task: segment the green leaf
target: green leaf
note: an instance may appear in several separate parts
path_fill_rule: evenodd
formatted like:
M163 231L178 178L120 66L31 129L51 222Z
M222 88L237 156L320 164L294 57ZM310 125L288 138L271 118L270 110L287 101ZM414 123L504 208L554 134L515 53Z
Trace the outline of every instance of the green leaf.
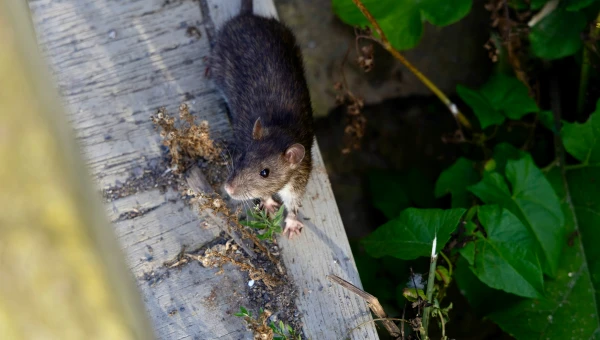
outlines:
M527 87L515 77L502 74L495 74L477 91L465 87L460 85L457 86L457 94L470 106L480 122L481 127L484 129L492 125L502 124L506 117L515 120L522 118L526 114L540 111L534 99L530 97Z
M541 110L539 113L539 119L543 126L544 126L548 129L554 132L557 132L555 127L554 124L554 119L553 112L549 110Z
M531 0L531 3L530 8L534 10L536 10L541 8L549 1L547 0Z
M529 9L534 10L540 9L548 0L509 0L508 2L510 7L520 10L525 10Z
M541 300L529 299L502 311L490 315L491 319L498 323L504 330L518 339L540 338L563 339L571 338L580 339L596 339L600 337L600 246L600 230L598 226L600 222L600 181L600 167L589 164L597 161L597 155L595 137L597 132L595 112L584 124L566 124L561 133L566 149L578 159L584 162L578 167L568 170L565 176L568 187L564 186L564 180L558 167L552 168L547 174L547 178L563 201L561 207L565 217L566 230L569 236L560 258L558 272L555 279L545 282L547 297ZM572 209L566 198L566 187L571 195Z
M593 283L594 275L590 267L598 263L597 258L589 258L588 248L596 249L600 232L596 230L599 221L590 221L577 213L578 220L580 227L584 225L591 226L593 230L591 244L586 244L588 235L583 234L572 239L573 244L563 248L556 277L545 281L546 293L546 299L526 299L507 308L490 314L489 318L495 322L505 331L518 339L597 339L600 334L600 319L598 303L598 282ZM564 193L560 172L558 168L554 168L548 174L548 178L558 192ZM567 231L571 234L575 230L573 216L569 207L568 203L564 202L561 206L566 218ZM570 188L573 195L574 190ZM594 190L599 188L590 188Z
M279 209L276 213L273 219L273 223L275 224L279 224L281 222L283 215L284 210L284 206L282 204Z
M600 194L600 184L597 179L600 179L600 168L588 166L584 168L568 171L567 178L570 193L578 223L578 235L570 234L569 239L576 245L573 247L580 247L583 251L584 258L586 261L583 265L587 266L582 270L588 271L592 286L589 291L594 293L597 308L600 313L600 228Z
M378 22L392 45L399 50L405 50L415 47L420 40L423 28L423 22L427 21L436 26L447 26L460 20L468 14L472 6L472 0L405 0L401 1L389 0L363 0L362 2ZM344 22L350 25L372 26L351 0L332 0L332 7L337 16Z
M253 220L251 221L245 220L241 220L240 223L242 225L257 229L265 229L267 226L264 222L260 221Z
M444 170L436 182L435 191L435 196L439 198L449 193L452 195L452 208L459 208L457 207L467 208L471 206L469 199L470 194L467 189L467 187L478 182L480 176L474 167L475 162L469 160L461 157L452 165L448 169Z
M248 311L245 307L241 306L240 307L240 312L234 313L235 316L242 317L247 316L251 317L252 315L252 313Z
M553 277L556 273L559 258L565 239L564 216L560 209L560 203L556 194L542 173L536 166L529 155L518 160L508 160L506 167L506 176L512 187L512 194L504 178L500 173L485 173L482 181L468 189L487 204L497 204L507 209L515 215L531 230L537 241L536 247L544 272Z
M412 288L403 288L402 293L403 297L407 299L408 301L413 302L414 302L420 299L419 298L423 300L427 300L427 299L426 295L422 289Z
M496 163L495 171L501 174L505 174L505 170L508 160L517 160L524 157L528 157L527 153L519 149L508 143L501 143L494 146L493 157Z
M474 312L482 317L492 312L511 306L522 299L512 294L507 293L501 290L494 289L481 282L469 268L469 264L465 258L461 256L456 263L454 273L454 278L461 294L465 296L469 302L470 307L473 308Z
M563 122L563 126L561 131L561 135L565 149L568 152L585 165L600 164L600 118L596 117L600 114L600 101L598 99L595 112L591 114L588 120L584 124Z
M491 103L494 108L501 111L507 117L514 120L518 120L528 113L538 112L539 110L535 101L529 94L527 87L516 77L503 74L496 74L489 79L482 87L480 91Z
M396 218L381 226L361 242L368 254L376 258L387 255L407 260L431 255L433 239L437 236L437 242L436 253L442 249L452 233L456 228L462 216L467 210L461 208L445 210L437 209L425 209L407 208Z
M482 130L493 125L498 125L504 122L505 118L500 112L496 110L486 98L478 92L458 84L456 90L461 99L473 110L480 123Z
M541 297L543 293L543 278L540 264L533 247L535 241L526 227L520 222L518 218L507 210L495 205L486 205L479 208L478 217L487 234L487 237L480 236L469 248L464 248L460 251L465 253L465 258L470 262L470 268L479 279L490 287L525 297Z
M532 52L536 57L549 60L558 59L575 54L582 46L581 34L587 25L586 17L583 13L579 12L568 11L564 6L559 5L558 7L532 27L529 36Z
M526 9L538 10L542 8L549 0L531 0L529 5L523 0L509 0L509 5L513 8L521 10ZM569 11L576 11L587 7L593 3L598 0L562 0L561 3L565 5L565 8Z
M587 7L593 3L598 0L563 0L566 5L566 9L569 11L577 11L586 7Z

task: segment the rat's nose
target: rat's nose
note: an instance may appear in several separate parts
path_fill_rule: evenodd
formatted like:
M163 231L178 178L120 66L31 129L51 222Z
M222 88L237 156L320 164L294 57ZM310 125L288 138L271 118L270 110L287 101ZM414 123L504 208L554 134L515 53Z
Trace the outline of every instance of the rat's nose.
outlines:
M233 193L233 187L228 183L227 182L224 186L225 191L230 195L234 194Z

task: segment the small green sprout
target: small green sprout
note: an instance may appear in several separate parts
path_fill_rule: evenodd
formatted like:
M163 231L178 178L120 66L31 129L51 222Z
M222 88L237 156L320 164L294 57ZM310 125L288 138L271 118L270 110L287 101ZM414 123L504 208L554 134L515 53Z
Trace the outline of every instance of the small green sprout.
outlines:
M235 316L242 317L247 317L252 318L252 313L245 308L246 307L240 306L240 312L234 313Z
M276 213L274 217L270 219L267 212L263 210L258 209L258 205L254 209L248 210L248 214L251 219L245 220L241 220L240 223L241 224L255 229L264 230L264 232L257 235L258 238L262 240L267 240L268 242L272 242L276 233L282 233L281 223L283 219L284 206L282 205Z
M301 336L289 325L284 324L281 320L277 323L271 321L267 328L267 321L272 312L266 311L262 308L259 309L259 315L257 319L252 318L252 313L242 306L240 306L240 311L234 314L235 316L244 318L245 321L249 324L251 329L257 334L265 334L271 333L273 340L301 340ZM269 327L273 332L269 331Z
M280 320L278 324L275 324L275 322L271 322L269 326L273 331L277 335L272 338L275 340L301 340L301 336L295 332L291 326L285 324Z

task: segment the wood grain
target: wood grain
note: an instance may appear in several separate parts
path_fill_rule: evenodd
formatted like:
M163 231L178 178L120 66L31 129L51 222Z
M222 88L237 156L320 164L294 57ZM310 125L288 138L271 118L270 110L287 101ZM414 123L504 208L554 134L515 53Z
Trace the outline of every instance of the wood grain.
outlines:
M180 103L186 102L195 116L209 122L212 135L228 140L231 133L223 101L216 93L211 82L204 78L205 65L203 57L208 55L215 30L239 10L239 1L131 0L123 1L29 0L40 43L67 107L81 147L100 188L107 188L125 180L133 173L141 176L148 165L161 157L160 141L149 118L161 106L166 106L169 112L175 113ZM216 276L216 270L193 264L168 272L161 268L163 261L172 259L184 245L197 247L213 239L220 231L209 216L199 216L183 204L176 192L153 189L107 203L107 210L142 295L158 337L162 339L251 339L240 319L230 315L247 302L245 292L248 288L243 275L235 270L226 270L224 275ZM342 339L355 326L371 319L369 310L362 300L327 282L326 275L335 274L361 287L359 278L319 149L316 145L313 151L315 167L300 214L308 219L302 236L292 241L280 239L283 259L299 290L298 304L306 335L312 339ZM351 339L378 339L373 323L369 323L351 333ZM271 0L255 1L255 13L277 17L277 13ZM200 38L186 35L186 29L193 25L202 33ZM140 213L127 217L134 210Z

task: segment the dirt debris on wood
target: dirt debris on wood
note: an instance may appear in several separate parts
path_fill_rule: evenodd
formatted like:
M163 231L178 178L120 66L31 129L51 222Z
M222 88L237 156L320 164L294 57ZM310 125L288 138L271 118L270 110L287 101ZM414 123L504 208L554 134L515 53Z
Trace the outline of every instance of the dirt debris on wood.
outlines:
M169 170L169 160L165 157L150 159L147 163L147 167L143 169L141 168L136 168L124 182L117 181L115 185L102 190L102 196L106 202L110 202L122 198L136 194L136 193L155 189L159 189L161 193L166 192L168 188L172 188L178 191L180 180L176 174Z

